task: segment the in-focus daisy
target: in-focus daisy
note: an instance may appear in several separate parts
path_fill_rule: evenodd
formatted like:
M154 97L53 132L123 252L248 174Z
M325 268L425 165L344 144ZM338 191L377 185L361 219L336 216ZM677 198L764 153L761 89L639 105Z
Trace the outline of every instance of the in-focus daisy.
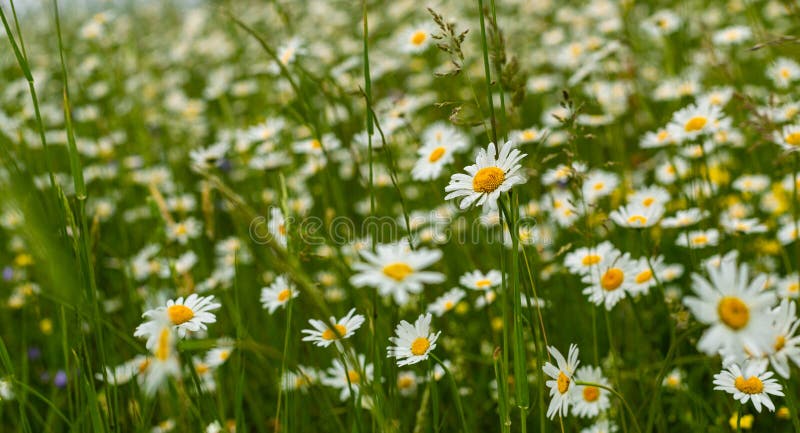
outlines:
M309 322L313 329L305 329L301 331L305 336L301 341L310 341L315 345L321 347L327 347L331 344L341 339L346 339L352 336L357 329L359 329L365 320L364 316L355 314L355 308L352 308L345 316L338 320L333 317L329 317L329 324L320 320L310 319Z
M353 264L353 268L357 273L351 277L350 282L356 287L374 286L382 296L392 296L399 305L405 305L409 300L410 294L416 294L421 292L424 284L436 284L444 281L444 275L436 272L422 270L437 262L441 257L441 251L422 248L411 251L407 240L392 244L383 244L376 247L375 254L367 250L361 250L360 255L365 261Z
M717 261L709 261L705 263L708 279L698 274L692 274L693 289L697 296L684 298L684 303L699 322L710 325L698 342L698 349L712 357L721 351L725 356L733 356L741 359L746 353L756 356L769 352L771 348L771 317L770 308L775 300L775 294L762 291L766 279L765 275L758 275L751 281L749 277L749 268L745 263L738 266L734 254L729 254Z
M632 203L611 212L610 217L619 227L640 228L650 227L654 225L660 220L664 213L664 207L655 203L648 206L637 203Z
M278 308L286 305L290 300L299 296L299 291L295 289L286 276L282 275L276 278L274 282L267 287L262 288L260 298L263 308L267 309L270 314L274 313Z
M765 360L746 361L743 365L732 362L725 366L721 372L714 375L715 390L721 390L732 394L734 399L744 404L751 400L757 412L761 412L762 405L771 411L776 410L769 395L784 396L781 386L773 376L772 372L766 370L767 364Z
M215 302L214 296L201 297L196 294L192 294L185 298L180 297L175 300L168 300L167 305L146 311L142 316L148 320L137 327L134 336L148 338L147 347L151 349L156 344L163 322L171 325L180 337L184 337L190 332L196 332L207 329L206 323L216 323L216 317L212 311L217 309L222 305Z
M398 366L411 365L428 359L428 354L436 348L436 342L441 332L434 333L430 331L431 314L420 315L413 325L404 320L399 323L395 330L396 337L390 337L390 341L394 346L388 347L388 357L398 358L397 362Z
M588 385L576 385L575 392L572 404L572 409L575 414L580 417L595 417L610 407L610 400L607 391L599 387ZM608 380L604 377L601 368L590 366L583 366L576 371L574 378L576 382L584 382L597 384L610 387Z
M447 292L428 306L427 311L434 314L435 316L440 317L454 308L464 297L466 293L461 289L456 287Z
M467 174L459 173L452 175L450 182L445 188L446 195L445 200L461 198L459 206L463 210L474 204L491 209L497 209L497 201L501 193L508 191L515 185L524 183L526 179L521 170L520 162L526 155L517 150L515 144L509 141L501 146L498 153L494 143L490 143L487 149L481 149L476 158L476 163L465 168Z
M548 375L552 380L547 380L546 385L550 390L550 396L551 398L547 413L547 416L552 420L556 415L565 416L568 414L571 401L570 396L574 387L573 376L579 364L578 356L579 352L577 345L571 344L569 350L567 359L553 346L548 347L548 351L556 359L556 366L548 361L543 368L544 373Z
M582 281L590 285L583 290L583 294L589 295L589 300L597 305L604 305L606 309L610 311L620 300L624 298L634 283L637 273L638 275L636 262L632 261L629 254L625 254L617 257L606 264L596 267L588 274L584 276Z

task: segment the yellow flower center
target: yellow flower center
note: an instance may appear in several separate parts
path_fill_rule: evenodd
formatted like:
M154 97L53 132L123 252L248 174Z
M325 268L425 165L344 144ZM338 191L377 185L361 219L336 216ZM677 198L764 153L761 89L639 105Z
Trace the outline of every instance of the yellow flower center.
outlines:
M788 68L781 68L780 72L779 72L782 77L785 78L789 78L790 76L790 72Z
M582 258L582 264L586 266L594 265L600 262L602 258L598 255L594 254L590 254Z
M140 362L138 366L138 371L139 373L143 373L146 371L150 364L151 360L147 358Z
M800 132L792 132L794 133L787 134L785 138L785 141L789 144L793 146L797 146L800 145Z
M491 281L488 279L482 279L475 282L475 286L479 288L483 288L490 287L491 285Z
M403 281L407 276L413 273L413 269L407 264L402 262L396 262L385 266L383 269L383 273L387 276L399 282Z
M745 327L749 321L749 308L743 301L736 297L726 296L721 299L718 305L717 311L721 321L730 328L737 330Z
M418 337L412 342L411 349L411 353L416 356L421 356L426 353L430 346L430 342L427 338L423 337Z
M198 375L206 374L209 370L209 366L204 363L200 363L195 366L195 369Z
M398 379L397 384L398 388L401 389L407 389L413 387L413 386L415 382L413 378L408 376L403 376Z
M427 40L427 35L425 31L419 30L412 35L411 40L412 44L416 46L418 46L425 42L426 38Z
M633 215L628 218L628 223L634 225L642 225L646 224L647 220L647 218L641 215Z
M797 283L793 283L788 286L787 291L791 293L797 293L799 290L800 292L800 284Z
M288 289L284 289L278 294L277 298L279 302L285 302L291 295L291 291Z
M595 184L594 183L593 189L596 191L602 190L604 187L605 186L603 182L599 182Z
M436 148L430 153L429 158L429 162L433 163L437 161L443 156L445 152L445 148L441 146Z
M559 372L559 375L557 379L557 386L559 393L564 394L568 391L570 384L570 378L563 373L564 372Z
M624 279L624 273L621 269L617 268L609 268L601 278L601 286L604 290L608 291L612 291L617 289L623 283Z
M170 332L169 328L164 327L159 336L157 347L155 354L157 358L161 361L165 361L168 359L170 352Z
M175 228L174 230L176 235L186 235L188 232L186 225L182 224L178 224Z
M774 350L777 352L784 348L786 343L786 341L785 336L781 335L779 335L776 339L774 346Z
M447 312L448 311L452 309L454 305L452 301L449 300L444 303L444 308Z
M473 181L473 188L475 192L486 193L490 193L496 190L502 183L505 179L505 173L498 167L486 167L479 170L475 175Z
M586 386L583 390L583 397L585 401L589 402L593 402L597 400L600 396L600 392L598 388L593 386Z
M169 318L174 325L179 325L184 323L190 320L194 317L194 312L190 308L183 305L173 305L167 308L167 313Z
M522 133L522 136L524 140L529 141L534 140L537 136L536 132L528 130L527 130Z
M707 236L703 235L698 235L692 238L692 243L696 245L701 245L705 244L709 241L708 240Z
M353 370L349 370L347 373L350 382L353 383L358 383L360 380L360 375L357 371Z
M734 385L737 389L742 392L748 394L760 394L763 390L763 384L761 380L756 376L752 376L746 379L744 377L740 376L735 379Z
M311 147L314 149L321 149L322 147L322 145L320 141L316 139L313 139L311 142Z
M703 129L707 123L707 119L703 116L695 116L690 119L685 123L684 128L686 132L691 132L698 131Z
M340 324L333 325L337 332L335 332L331 329L326 329L322 334L322 338L329 341L337 339L339 336L343 336L347 333L346 327Z
M230 355L230 351L226 350L224 350L219 352L219 359L223 361L227 360Z
M647 269L638 274L635 278L636 284L640 284L644 283L648 281L652 278L653 274L651 270Z
M665 140L669 137L669 133L667 131L663 130L657 134L657 139L660 143L661 142Z

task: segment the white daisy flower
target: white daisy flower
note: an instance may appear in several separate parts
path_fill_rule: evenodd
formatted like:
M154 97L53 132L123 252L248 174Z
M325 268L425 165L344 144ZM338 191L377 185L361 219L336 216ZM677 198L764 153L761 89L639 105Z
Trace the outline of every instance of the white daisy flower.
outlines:
M417 153L419 158L412 169L412 179L417 180L425 181L435 179L439 177L444 166L452 162L455 149L450 143L443 143L432 141L420 147Z
M654 287L657 283L656 276L662 275L664 271L663 257L659 256L658 257L651 259L649 263L646 257L642 257L637 261L636 268L632 283L628 290L631 295L637 295L641 294L646 295L649 293L650 288Z
M587 176L583 183L582 189L583 191L583 196L587 203L593 203L603 197L607 196L613 192L619 184L618 176L609 172L601 170L592 170Z
M721 390L732 394L734 399L745 405L750 400L760 414L762 405L774 413L775 407L769 395L784 396L781 386L773 376L772 372L766 370L767 363L763 360L757 361L747 361L742 365L732 362L725 366L721 372L714 375L715 390Z
M169 224L167 228L167 238L171 241L176 241L182 245L186 245L190 239L194 239L199 236L201 229L201 223L196 219L192 217L187 218L187 219Z
M675 245L692 248L702 248L717 245L719 240L719 232L715 229L710 229L706 230L700 230L685 232L680 235L675 241Z
M320 320L310 319L309 322L313 329L305 329L301 331L305 336L301 341L309 341L319 347L327 347L336 341L338 346L338 340L350 338L356 330L360 328L365 320L364 316L355 314L355 308L353 308L343 317L339 320L332 316L329 319L329 323Z
M267 309L270 314L272 314L280 307L285 306L290 300L299 297L299 291L294 288L294 286L285 275L278 276L268 287L262 288L260 298L263 308Z
M662 381L662 386L675 390L679 390L685 388L684 379L685 375L683 371L678 368L675 368L665 375Z
M192 294L185 298L180 297L175 300L167 300L167 305L146 311L142 317L149 319L137 327L133 336L147 338L147 349L152 349L157 342L162 325L167 322L177 333L182 338L191 332L198 332L207 329L206 323L216 323L216 316L211 312L217 309L222 305L215 302L214 296L201 297L196 294Z
M419 25L404 29L400 34L399 43L400 50L405 53L419 53L425 51L433 42L433 28L427 22Z
M788 245L797 240L798 235L797 230L798 224L794 221L788 221L781 226L777 233L777 238L779 242L783 245Z
M687 227L695 224L702 220L708 216L708 212L697 208L691 208L689 209L677 211L675 217L664 217L660 224L664 228L678 228Z
M352 365L352 360L347 358L347 364L343 364L341 360L337 359L333 359L333 365L326 370L326 374L319 379L324 385L340 389L340 399L344 401L350 398L351 394L350 389L357 395L362 386L367 386L372 380L374 368L372 364L367 364L364 354L357 356L358 361L358 365Z
M431 314L420 315L413 325L404 320L399 323L395 330L396 337L390 337L390 342L395 345L388 347L388 357L398 358L397 362L398 366L411 365L428 359L428 354L436 348L436 342L441 332L434 333L430 331Z
M723 117L720 107L715 105L703 104L701 105L693 104L675 112L670 123L667 127L668 131L679 141L684 142L696 139L702 135L713 133L718 128L718 123Z
M787 152L794 152L800 150L800 124L794 124L792 125L787 125L783 127L780 133L776 131L773 135L773 141L777 144L784 150Z
M589 301L597 305L604 305L606 309L610 311L619 301L625 297L627 292L631 290L637 274L635 262L631 260L629 253L622 255L615 258L602 265L594 267L591 272L583 277L582 281L590 285L583 290L583 294L589 296Z
M192 169L200 171L207 170L218 166L222 161L230 147L228 143L223 142L219 142L207 148L201 148L190 151L189 156L191 161Z
M368 286L376 288L382 296L392 296L397 304L404 305L408 302L411 294L417 294L421 292L424 284L437 284L444 281L444 275L439 272L422 271L438 261L442 255L441 251L422 248L412 251L406 240L397 243L377 245L375 253L367 250L361 250L360 255L365 261L353 264L353 268L357 273L350 278L350 282L356 287L363 287Z
M713 33L712 40L716 46L737 45L750 39L752 35L751 29L746 26L738 25L725 28Z
M460 202L459 208L465 209L474 204L492 209L497 209L497 201L501 193L508 191L515 185L524 183L526 179L522 172L520 162L526 155L515 148L515 144L509 141L501 146L498 155L494 143L490 143L487 149L481 149L476 158L476 163L465 168L467 174L459 173L452 175L450 182L445 189L446 195L445 200L464 197Z
M800 78L800 65L795 61L784 57L780 57L767 69L767 75L778 88L787 88L794 81Z
M579 433L613 433L619 430L618 429L617 426L608 420L600 420L595 424L589 427L582 429Z
M789 361L800 367L800 335L796 335L800 322L796 315L796 305L794 302L784 298L779 305L773 310L774 318L773 329L774 333L773 344L768 354L768 358L774 370L781 376L788 379L790 376L790 368Z
M217 342L217 346L207 352L204 361L210 368L216 368L225 363L230 357L234 349L234 341L228 338L222 338Z
M648 206L636 203L632 203L622 207L610 213L610 217L619 227L636 228L641 228L650 227L656 224L660 220L664 213L664 207L658 204L652 204Z
M284 248L287 246L287 233L285 216L279 207L270 207L270 218L268 224L268 229L270 234L278 244Z
M789 298L794 299L800 297L800 279L796 271L782 278L777 282L776 293L780 299Z
M417 391L418 385L420 378L412 371L403 371L398 373L396 384L398 390L401 395L407 397L415 395Z
M464 297L466 293L461 288L453 288L437 299L427 307L427 311L433 314L437 317L440 317L454 308Z
M629 195L627 199L629 204L639 204L645 207L649 207L659 205L663 207L672 199L669 193L665 188L658 186L649 186L635 191L634 193Z
M551 398L547 413L548 418L553 419L556 415L565 416L568 414L571 401L571 392L575 387L573 384L573 376L579 364L578 356L579 352L577 345L571 344L569 350L567 359L553 346L548 347L548 351L556 359L556 366L548 361L543 368L544 373L554 380L546 381L546 386L550 388L550 396Z
M460 277L459 283L468 289L485 291L500 286L502 282L502 275L500 271L496 270L491 270L484 274L484 273L478 270L475 270L467 273Z
M617 257L621 254L609 241L605 241L593 247L588 247L580 248L572 252L568 253L565 257L564 265L574 274L583 275L588 275L596 266L601 266Z
M676 31L681 24L681 19L674 11L663 9L657 12L643 21L641 24L642 29L652 37L659 37L671 34Z
M732 183L732 187L738 191L749 193L760 193L769 187L770 180L768 176L762 175L743 175L738 178Z
M299 365L295 371L287 370L281 379L282 389L286 390L306 392L313 384L320 380L320 373L316 370L310 367Z
M180 377L181 371L180 365L175 348L176 341L175 334L171 326L167 323L162 322L160 326L154 331L154 343L151 349L153 354L144 372L143 388L148 395L154 395L170 377L175 378Z
M772 292L762 292L767 277L759 274L751 281L749 277L749 270L746 264L737 265L735 255L730 254L717 260L710 260L704 264L708 275L708 279L698 274L692 274L693 289L697 297L686 297L684 303L700 323L710 325L698 342L698 350L712 356L722 351L724 355L740 358L747 353L757 356L769 352L771 328L770 308L776 299Z
M576 385L572 402L572 409L575 415L579 417L595 417L606 410L610 407L610 401L608 391L595 386L585 385ZM575 372L574 380L577 382L584 382L602 385L610 387L609 381L604 377L601 368L590 366L583 366Z

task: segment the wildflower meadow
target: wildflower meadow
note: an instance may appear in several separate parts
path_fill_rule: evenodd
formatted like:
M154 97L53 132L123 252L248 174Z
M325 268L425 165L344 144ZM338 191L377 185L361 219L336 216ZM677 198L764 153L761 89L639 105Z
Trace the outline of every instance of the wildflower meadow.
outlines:
M800 75L800 4L793 0L0 0L0 432L517 433L800 432Z

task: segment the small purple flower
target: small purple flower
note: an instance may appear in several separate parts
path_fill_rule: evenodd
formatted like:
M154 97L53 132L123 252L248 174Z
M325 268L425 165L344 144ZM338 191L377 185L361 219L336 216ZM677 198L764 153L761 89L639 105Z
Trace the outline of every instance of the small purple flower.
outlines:
M66 374L63 370L59 370L56 374L54 379L54 383L56 387L60 388L64 388L65 387L67 383L67 379L68 379Z
M41 356L41 351L38 347L32 346L28 348L28 356L29 360L36 360L40 358Z
M14 272L12 267L8 266L7 266L3 269L2 276L3 280L8 282L12 280L14 276Z

